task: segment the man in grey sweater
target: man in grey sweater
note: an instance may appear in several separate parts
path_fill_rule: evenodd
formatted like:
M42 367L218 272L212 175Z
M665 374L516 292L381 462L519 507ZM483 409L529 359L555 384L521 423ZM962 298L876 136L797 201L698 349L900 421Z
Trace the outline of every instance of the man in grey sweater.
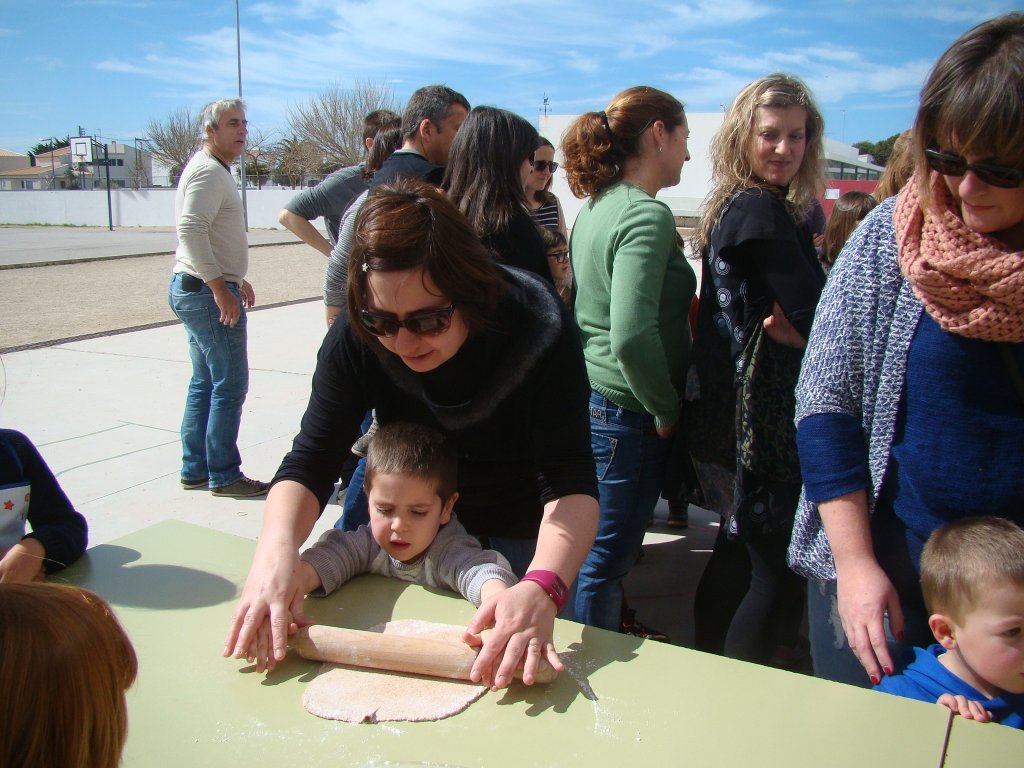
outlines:
M328 258L338 238L338 232L342 216L351 204L367 187L363 176L364 162L334 171L318 184L299 193L288 202L279 214L279 223ZM378 132L383 126L401 121L397 114L387 109L379 109L366 114L363 124L363 143L368 153ZM329 240L311 223L318 217L324 217Z
M214 496L249 497L266 495L269 484L250 479L241 473L241 459L237 444L242 408L248 389L246 309L256 303L253 288L244 278L248 267L248 250L241 199L229 166L243 154L247 132L244 101L237 99L214 101L202 109L203 147L187 162L179 180L175 201L178 242L169 293L169 305L183 324L188 340L192 371L181 428L183 452L181 486L188 490L209 488Z

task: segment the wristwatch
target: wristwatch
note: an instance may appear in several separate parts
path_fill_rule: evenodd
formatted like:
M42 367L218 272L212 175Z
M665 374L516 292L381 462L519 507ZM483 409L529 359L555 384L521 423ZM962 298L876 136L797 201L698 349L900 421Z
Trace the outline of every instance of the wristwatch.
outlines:
M533 570L526 573L521 580L534 582L541 587L556 605L556 610L560 612L568 599L569 589L557 573L547 570Z

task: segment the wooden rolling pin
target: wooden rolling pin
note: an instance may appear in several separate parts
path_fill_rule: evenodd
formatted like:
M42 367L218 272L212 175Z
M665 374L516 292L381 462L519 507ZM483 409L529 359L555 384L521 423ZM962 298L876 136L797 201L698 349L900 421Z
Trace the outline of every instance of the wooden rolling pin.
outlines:
M317 625L300 628L290 642L303 658L325 662L453 679L470 680L470 673L479 651L466 644ZM546 659L541 659L535 677L536 683L550 683L558 674ZM514 674L517 679L523 678L521 665Z

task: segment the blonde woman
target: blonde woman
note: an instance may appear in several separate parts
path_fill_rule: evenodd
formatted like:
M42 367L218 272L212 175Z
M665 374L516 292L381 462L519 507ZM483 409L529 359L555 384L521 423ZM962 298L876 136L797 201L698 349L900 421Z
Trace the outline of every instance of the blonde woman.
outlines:
M726 519L700 587L695 606L699 647L756 662L768 662L777 645L795 646L802 603L802 581L786 568L785 554L800 487L793 420L795 385L806 340L824 280L804 214L822 181L822 118L807 87L795 77L775 73L751 83L736 96L711 147L714 187L706 202L695 238L703 272L695 346L687 396L692 402L686 418L691 451L706 499ZM749 558L750 578L743 596L724 597L721 562L734 558L736 565L723 568L724 572L745 572L744 547ZM787 347L768 335L788 332Z

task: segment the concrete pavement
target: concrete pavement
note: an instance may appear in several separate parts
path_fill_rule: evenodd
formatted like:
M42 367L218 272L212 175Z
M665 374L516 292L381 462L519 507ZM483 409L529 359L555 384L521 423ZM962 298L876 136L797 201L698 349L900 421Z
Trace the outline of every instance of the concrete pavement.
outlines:
M50 264L168 253L172 253L177 245L174 227L128 228L117 228L113 231L99 227L26 226L0 225L0 270L16 266ZM298 239L289 230L251 229L248 234L250 247L299 243Z

